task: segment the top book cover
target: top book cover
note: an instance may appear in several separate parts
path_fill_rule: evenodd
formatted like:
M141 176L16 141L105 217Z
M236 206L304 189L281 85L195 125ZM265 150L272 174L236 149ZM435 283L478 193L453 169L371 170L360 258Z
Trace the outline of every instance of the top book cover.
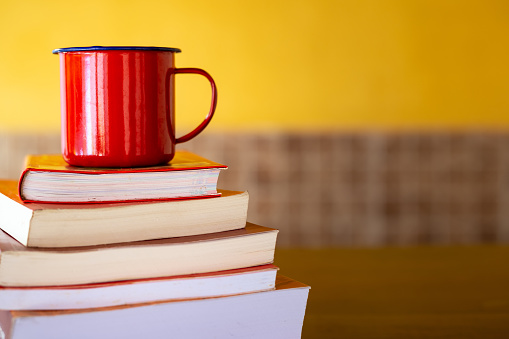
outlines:
M215 197L220 195L217 191L217 183L220 171L228 166L206 159L191 152L179 150L171 161L165 165L147 167L125 168L102 168L76 167L68 165L60 154L38 155L28 155L19 182L18 189L21 200L25 202L66 203L93 203L185 199Z

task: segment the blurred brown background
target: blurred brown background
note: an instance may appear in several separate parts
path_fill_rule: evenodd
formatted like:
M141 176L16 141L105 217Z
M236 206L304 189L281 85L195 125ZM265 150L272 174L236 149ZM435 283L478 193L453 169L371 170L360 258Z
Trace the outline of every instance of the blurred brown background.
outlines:
M250 192L249 221L280 229L278 243L279 247L298 246L309 247L444 244L509 243L509 133L470 132L417 132L267 133L220 133L206 132L187 144L187 149L228 165L229 169L221 173L219 187ZM60 152L60 134L27 134L3 133L0 137L1 159L10 159L0 163L0 177L15 179L19 177L25 153Z

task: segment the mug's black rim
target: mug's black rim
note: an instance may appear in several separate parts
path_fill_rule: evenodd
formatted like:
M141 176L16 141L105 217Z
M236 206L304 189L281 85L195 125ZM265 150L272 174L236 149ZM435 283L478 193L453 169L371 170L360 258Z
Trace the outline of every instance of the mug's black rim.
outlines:
M140 46L89 46L87 47L72 47L55 49L51 52L54 54L72 52L76 52L99 51L119 51L123 50L146 51L165 51L179 53L182 51L177 48L164 47Z

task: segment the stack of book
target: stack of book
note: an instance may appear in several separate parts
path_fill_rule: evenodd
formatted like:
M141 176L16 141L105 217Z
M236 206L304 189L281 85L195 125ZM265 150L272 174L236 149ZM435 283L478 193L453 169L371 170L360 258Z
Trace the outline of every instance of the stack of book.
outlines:
M28 156L25 170L18 181L0 180L0 338L14 339L49 338L220 338L299 338L301 334L309 287L277 273L278 269L273 263L278 230L247 222L248 192L217 190L218 174L227 167L185 151L177 151L176 156L168 165L133 169L100 169L69 167L60 155Z

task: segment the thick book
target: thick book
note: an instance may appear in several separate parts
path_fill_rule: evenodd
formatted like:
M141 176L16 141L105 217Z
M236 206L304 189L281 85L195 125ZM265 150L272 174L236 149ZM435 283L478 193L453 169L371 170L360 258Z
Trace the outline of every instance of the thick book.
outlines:
M98 309L49 311L0 311L0 325L6 339L38 339L42 338L63 339L109 339L113 338L134 339L145 338L156 339L177 338L181 339L192 338L262 338L267 339L300 338L302 330L309 290L309 286L285 277L278 275L275 290L216 298L199 299L132 305Z
M90 284L63 286L37 287L0 287L0 309L7 310L58 310L96 308L170 300L178 300L196 298L216 297L255 292L274 289L277 271L277 267L271 264L252 267L230 270L180 276Z
M35 248L25 247L4 232L0 230L0 286L59 286L171 276L211 272L255 266L273 262L278 230L249 223L243 229L193 236L74 248Z
M216 198L144 202L97 204L61 204L23 203L17 193L17 181L0 181L0 228L24 245L31 247L63 247L86 246L184 236L213 233L243 228L246 224L249 197L247 192L220 190L221 196Z
M218 196L217 183L220 171L228 167L186 151L179 150L168 164L159 166L132 168L100 168L74 167L67 164L61 154L47 155L27 155L25 168L19 181L19 196L23 201L61 203L99 203L121 201L143 201L181 199Z

